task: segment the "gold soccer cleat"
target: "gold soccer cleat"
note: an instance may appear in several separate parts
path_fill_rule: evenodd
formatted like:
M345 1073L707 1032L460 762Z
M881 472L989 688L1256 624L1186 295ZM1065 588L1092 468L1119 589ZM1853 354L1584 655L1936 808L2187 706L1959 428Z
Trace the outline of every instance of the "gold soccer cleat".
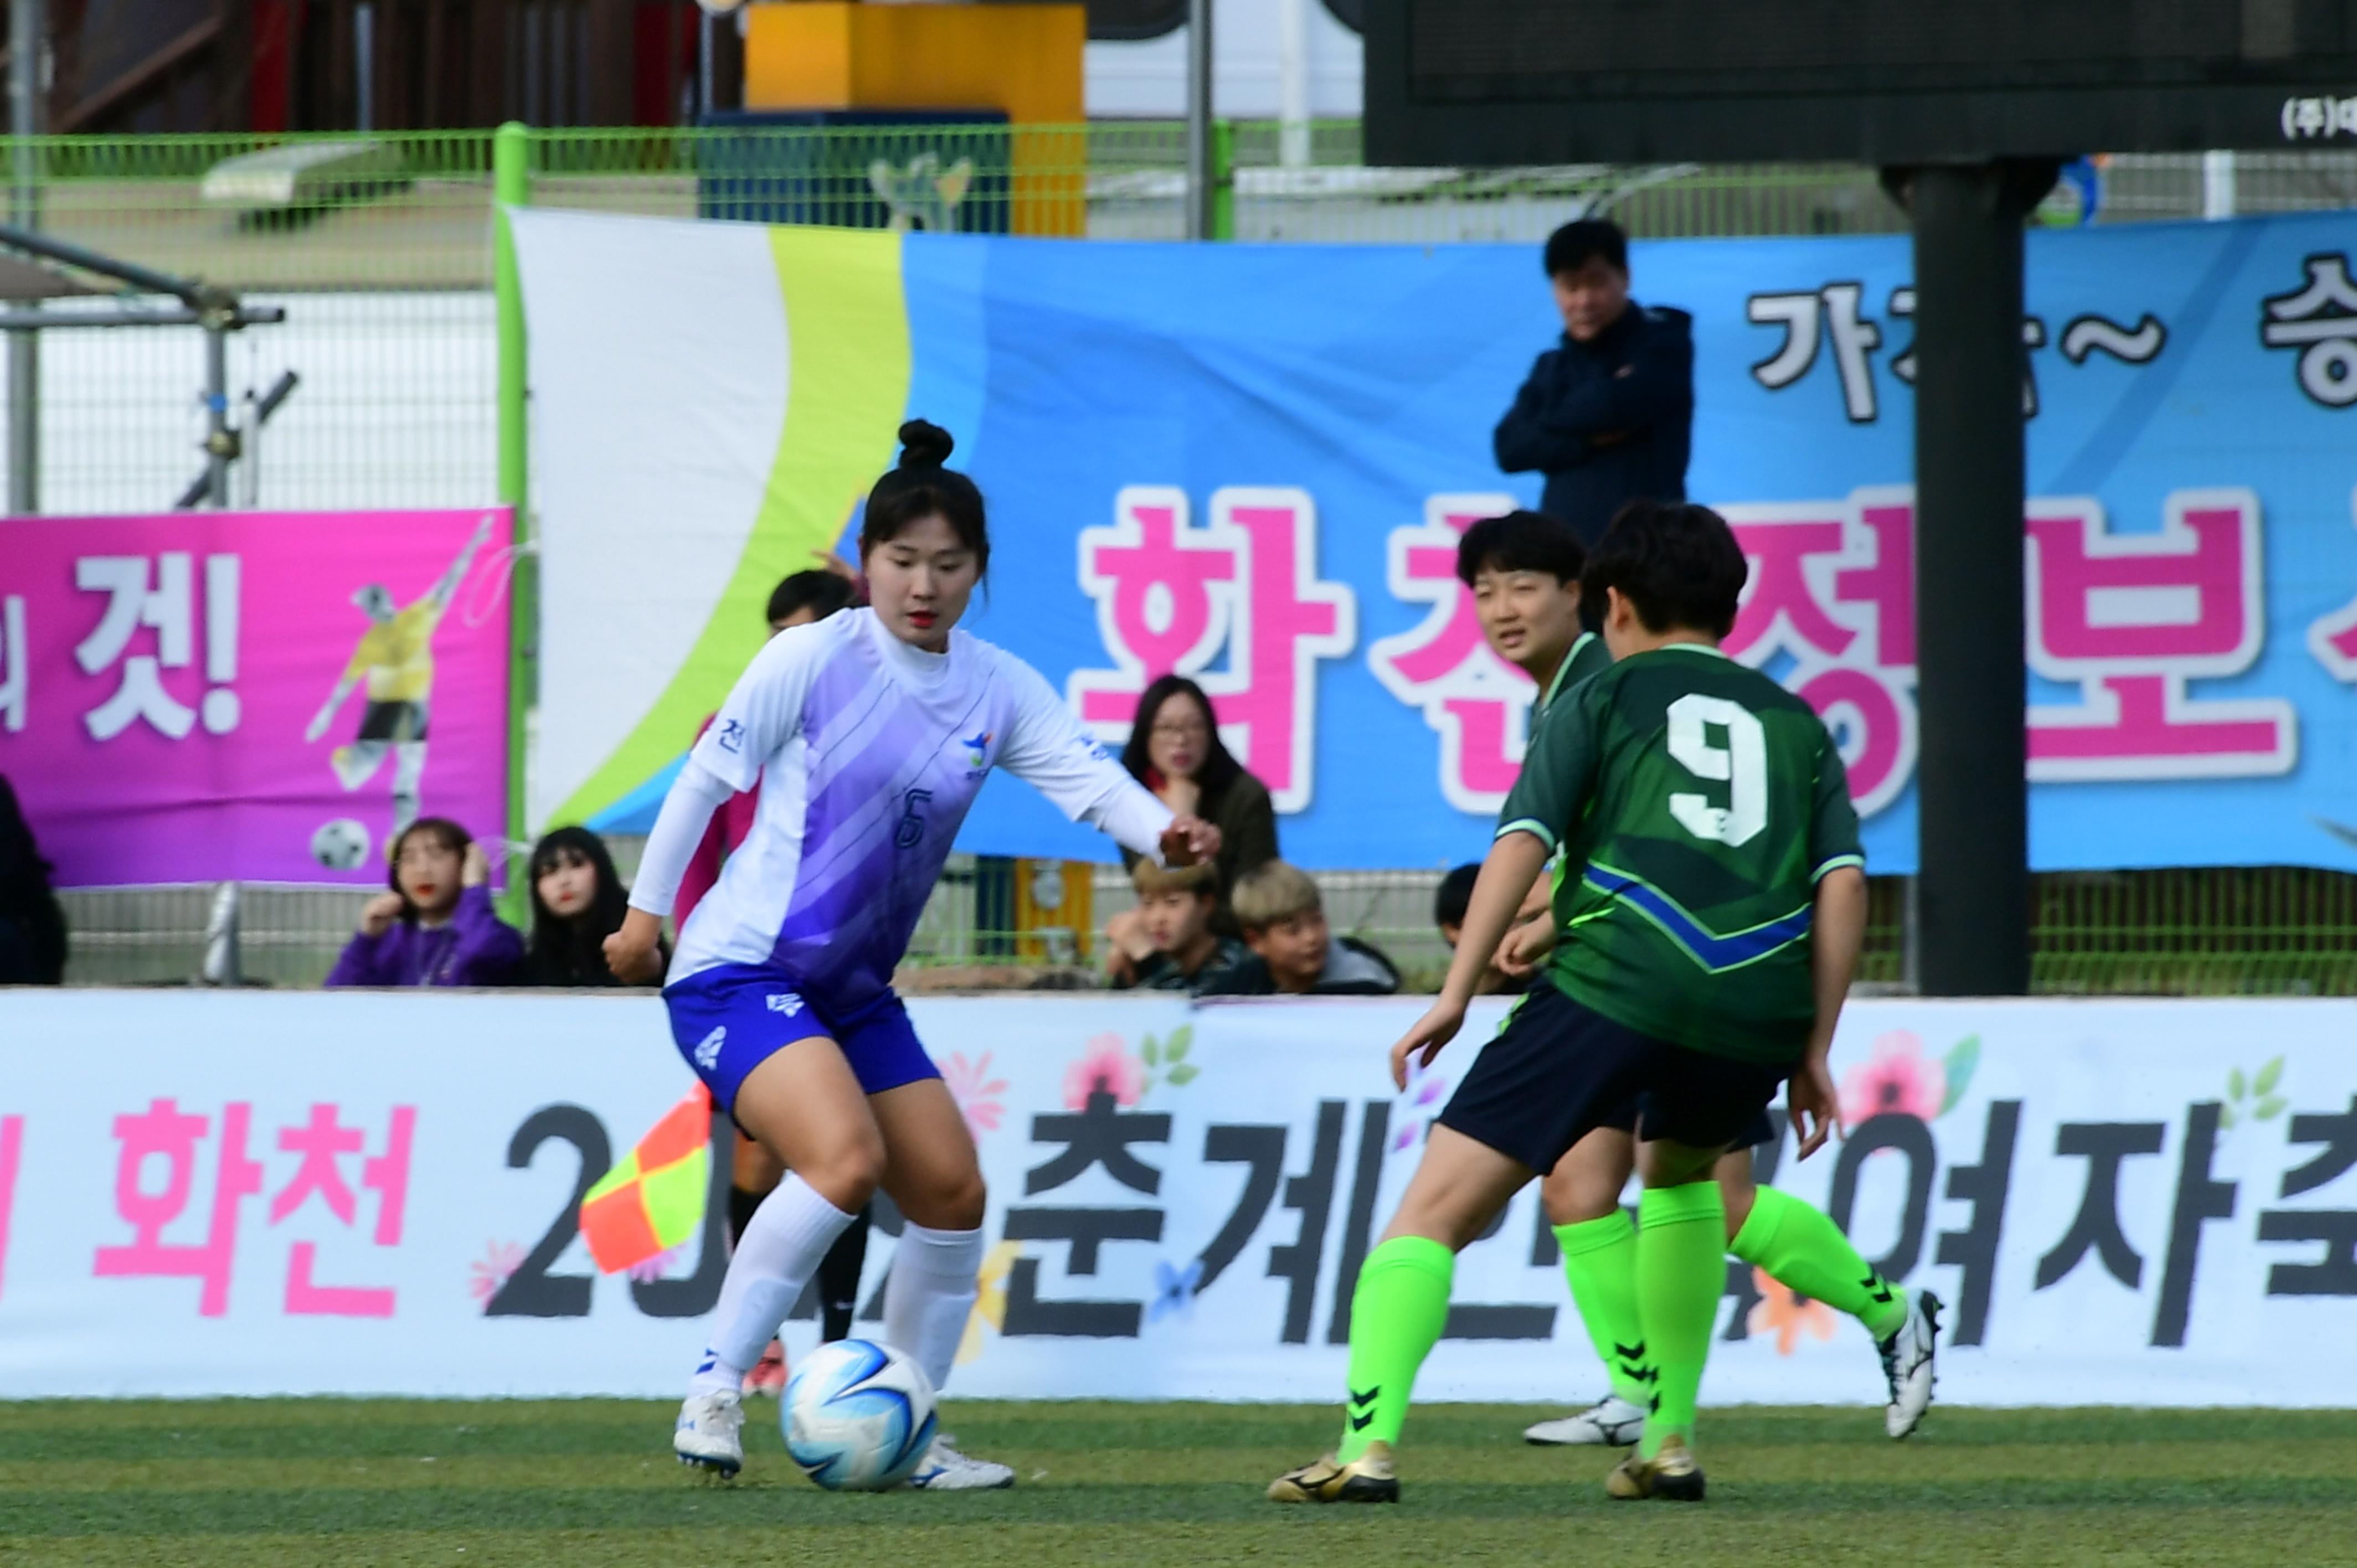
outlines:
M1285 1503L1397 1502L1400 1493L1391 1445L1379 1441L1372 1443L1359 1457L1344 1465L1331 1454L1281 1477L1270 1484L1266 1494L1270 1501Z
M1642 1459L1633 1451L1606 1477L1607 1493L1616 1500L1660 1499L1699 1502L1705 1496L1705 1477L1684 1440L1672 1435L1652 1460Z

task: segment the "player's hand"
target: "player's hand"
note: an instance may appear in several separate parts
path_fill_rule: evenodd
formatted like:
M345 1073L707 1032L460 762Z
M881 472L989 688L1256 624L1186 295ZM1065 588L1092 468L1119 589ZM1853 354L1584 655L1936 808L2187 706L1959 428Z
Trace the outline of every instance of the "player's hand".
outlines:
M602 949L609 970L622 983L639 985L654 983L662 977L659 944L661 919L640 909L630 909L621 927L606 940Z
M1444 996L1393 1047L1390 1057L1393 1080L1396 1089L1405 1090L1410 1059L1417 1057L1420 1065L1427 1066L1461 1028L1465 1016L1465 1005Z
M388 891L373 897L363 906L360 928L361 933L372 939L382 936L402 915L406 901L400 893Z
M462 887L469 888L484 886L489 879L489 861L480 843L470 843L463 857L461 875Z
M331 712L323 709L313 720L306 730L304 739L307 744L316 744L324 735L331 720Z
M1183 867L1209 861L1215 857L1221 846L1222 835L1215 825L1191 815L1182 815L1175 818L1160 835L1159 845L1165 864L1172 867Z
M1492 961L1500 972L1521 979L1532 974L1555 947L1557 937L1552 912L1548 911L1510 930L1502 941Z
M1824 1146L1831 1133L1840 1128L1841 1120L1837 1096L1825 1061L1812 1055L1797 1067L1788 1081L1788 1110L1792 1129L1798 1140L1798 1158L1805 1159Z

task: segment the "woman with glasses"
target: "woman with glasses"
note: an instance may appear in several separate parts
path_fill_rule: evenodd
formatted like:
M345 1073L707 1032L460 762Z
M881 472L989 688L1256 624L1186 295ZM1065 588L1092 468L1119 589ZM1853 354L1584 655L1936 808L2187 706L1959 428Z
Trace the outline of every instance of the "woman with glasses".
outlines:
M1207 693L1193 680L1170 673L1155 681L1141 693L1132 733L1120 758L1126 770L1178 815L1198 817L1220 828L1221 847L1216 857L1221 892L1212 928L1224 937L1239 935L1227 894L1243 875L1280 856L1273 804L1267 787L1235 760L1220 737ZM1125 851L1125 865L1133 868L1140 856Z

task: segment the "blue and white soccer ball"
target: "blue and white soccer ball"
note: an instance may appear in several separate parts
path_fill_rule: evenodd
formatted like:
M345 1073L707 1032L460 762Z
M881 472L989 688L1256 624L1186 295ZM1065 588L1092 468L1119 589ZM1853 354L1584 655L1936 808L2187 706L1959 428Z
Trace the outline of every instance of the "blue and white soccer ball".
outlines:
M311 841L311 853L319 865L331 870L347 871L357 869L366 861L370 847L370 835L364 825L350 817L328 821L317 829Z
M901 1484L918 1468L933 1442L936 1425L935 1393L924 1371L903 1353L864 1339L848 1339L823 1345L794 1367L782 1400L780 1415L786 1446L791 1457L815 1484L832 1490L884 1490Z

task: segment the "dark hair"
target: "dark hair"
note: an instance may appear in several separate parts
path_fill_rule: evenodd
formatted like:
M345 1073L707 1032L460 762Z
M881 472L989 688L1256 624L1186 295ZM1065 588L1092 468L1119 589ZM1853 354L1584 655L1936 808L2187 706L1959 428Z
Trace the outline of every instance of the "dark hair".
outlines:
M987 572L989 552L985 505L980 490L965 474L942 467L954 448L953 437L946 431L920 418L903 423L898 434L903 447L897 466L877 479L867 499L858 540L863 563L870 551L898 536L907 526L929 515L941 515L963 544L975 554L979 572Z
M1467 863L1451 869L1439 883L1435 896L1434 918L1436 926L1463 926L1469 905L1469 899L1481 867L1480 863Z
M1191 679L1174 673L1165 675L1149 683L1139 696L1132 731L1120 757L1123 767L1143 785L1152 768L1148 740L1161 706L1175 695L1188 695L1200 706L1210 728L1209 746L1194 779L1206 799L1222 792L1245 771L1225 746L1219 733L1215 710L1202 688Z
M1601 258L1610 266L1625 274L1629 271L1625 231L1609 219L1579 219L1558 227L1548 238L1544 252L1544 269L1549 279L1566 272L1577 271L1592 258Z
M815 610L814 619L822 620L859 602L856 585L839 574L821 569L808 569L789 575L776 585L767 602L766 619L772 626L806 608Z
M403 897L402 921L414 925L422 913L400 884L399 863L402 852L412 836L424 832L437 838L444 848L462 859L475 842L466 829L451 819L431 816L415 819L393 838L386 850L389 888Z
M621 927L627 912L627 893L620 882L608 850L598 835L583 826L555 828L541 839L531 854L527 873L533 917L525 963L530 981L542 985L590 986L617 983L604 959L603 941ZM537 886L543 875L574 859L585 861L596 871L597 887L588 908L576 917L559 916L547 907Z
M1534 511L1518 510L1501 516L1484 519L1472 523L1461 537L1457 558L1457 575L1469 589L1484 568L1502 572L1535 572L1549 575L1566 584L1577 583L1585 566L1586 552L1573 528L1559 520Z
M1619 589L1650 631L1697 630L1723 639L1733 628L1749 563L1727 521L1710 509L1691 503L1665 503L1640 499L1622 506L1589 558L1583 579L1583 599L1602 611L1608 589Z

